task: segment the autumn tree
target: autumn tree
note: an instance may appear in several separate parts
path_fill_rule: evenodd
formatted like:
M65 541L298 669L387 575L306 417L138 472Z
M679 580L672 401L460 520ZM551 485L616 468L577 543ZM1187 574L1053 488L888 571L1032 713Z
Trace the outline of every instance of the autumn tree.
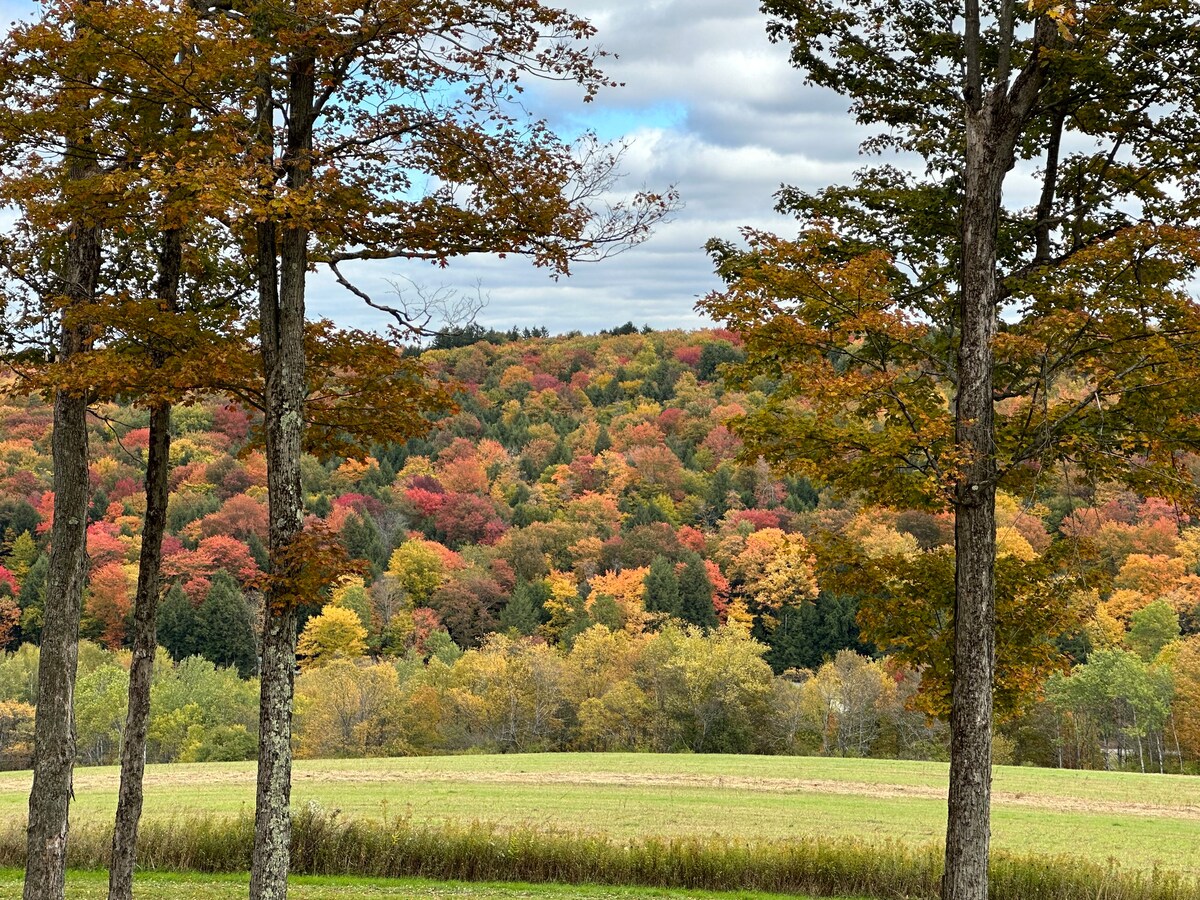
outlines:
M539 74L581 83L589 95L605 82L586 43L592 32L587 22L537 3L479 2L465 6L430 2L418 8L392 3L358 10L333 2L297 10L253 2L233 21L244 29L237 37L247 63L252 109L237 129L249 151L236 159L243 177L244 238L258 293L258 334L265 384L264 424L270 504L269 550L272 573L266 592L263 636L259 787L251 884L252 899L284 897L289 844L290 728L296 608L306 555L299 462L305 429L303 398L305 383L304 310L306 274L311 265L324 261L348 289L373 304L343 273L345 263L371 258L448 259L470 252L519 253L562 272L571 260L640 238L664 206L653 196L598 218L588 204L609 182L614 159L591 141L574 148L560 142L543 123L523 121L513 100L522 74ZM420 311L393 309L401 329L422 325ZM415 172L438 186L425 193L411 189Z
M397 669L388 662L370 666L359 665L349 659L334 659L321 666L306 669L297 681L297 696L305 701L298 728L300 754L308 757L369 756L390 754L408 749L403 737L406 714Z
M949 900L983 899L987 894L997 486L1069 455L1112 476L1143 452L1160 475L1174 463L1161 425L1184 426L1169 410L1175 380L1161 366L1180 359L1169 343L1193 332L1192 309L1176 289L1192 270L1192 236L1185 230L1194 198L1192 125L1196 120L1196 38L1185 9L1164 20L1159 4L1020 4L1013 0L920 2L900 8L881 0L764 0L771 38L791 44L793 62L812 83L845 95L860 122L879 128L864 149L916 153L926 164L923 176L884 163L860 171L856 185L811 193L785 188L779 205L807 223L799 243L751 233L749 254L721 242L710 245L731 291L707 307L752 334L749 355L786 385L741 435L752 449L796 470L833 456L836 466L813 474L864 487L889 501L934 495L955 512L955 645L951 780L943 894ZM1008 174L1018 162L1040 163L1033 209L1006 209L1001 201Z
M3 71L2 121L4 178L0 178L0 198L21 210L16 233L54 234L49 251L53 260L51 277L34 284L37 305L52 316L59 336L47 350L60 364L74 364L89 351L92 334L85 310L96 298L100 276L104 191L99 189L105 117L111 114L92 88L100 63L92 53L75 53L80 66L67 75L57 69L50 57L24 51L37 43L36 29L25 28L10 34L0 55ZM69 808L76 746L71 698L76 674L78 632L86 563L85 538L89 492L88 476L87 391L66 387L52 391L55 405L52 444L55 511L46 592L42 615L33 785L29 805L28 843L23 896L27 899L63 897ZM51 136L39 133L28 119L32 112L69 81L77 86L61 103L63 114ZM62 24L71 50L95 46L85 16L77 20L71 11ZM55 148L47 159L39 153L44 141Z
M356 659L365 653L367 632L358 616L353 610L343 606L327 605L321 613L309 619L299 637L297 647L297 655L303 659L303 667L320 667L338 659Z
M85 110L102 139L86 137L101 190L91 192L91 202L103 204L104 214L93 218L107 248L107 261L95 250L93 302L87 309L89 338L98 345L85 357L58 360L39 375L56 390L103 399L121 390L139 398L150 411L150 437L146 476L147 503L134 608L133 661L117 827L114 834L113 897L130 896L150 674L155 648L154 622L167 500L170 404L193 388L211 383L205 375L225 344L214 330L194 332L198 318L176 323L184 277L202 271L207 299L223 294L209 253L185 251L191 224L204 216L203 204L193 204L183 213L181 202L196 200L195 165L213 149L196 126L215 106L193 117L191 99L180 95L179 85L198 80L191 53L178 54L178 46L195 46L197 33L195 10L167 11L134 2L113 6L82 2L46 8L39 19L10 33L13 90L25 92L15 109L33 110L32 99L41 92L40 118L29 125L35 148L80 120L77 110ZM35 264L53 242L54 224L28 216L6 256L10 267ZM39 175L61 164L59 156L37 155ZM213 357L197 367L194 348L207 342ZM111 50L120 33L133 36L118 54ZM160 40L162 33L172 33L176 40Z

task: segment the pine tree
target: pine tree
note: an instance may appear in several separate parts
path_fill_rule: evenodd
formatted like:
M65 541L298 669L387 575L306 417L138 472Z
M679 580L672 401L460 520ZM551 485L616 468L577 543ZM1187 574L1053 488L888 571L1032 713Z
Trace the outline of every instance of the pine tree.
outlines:
M20 583L20 589L17 599L18 605L22 612L21 623L21 632L23 640L39 643L43 621L45 593L49 567L49 555L43 553L36 558L24 578Z
M214 576L210 590L195 613L198 653L219 666L235 666L242 677L247 677L257 670L257 654L249 607L235 580L223 570Z
M168 591L161 604L158 613L157 634L159 644L169 652L173 660L178 661L198 653L197 628L197 619L196 612L186 595L178 584L174 584Z
M509 602L500 613L499 619L501 627L506 630L513 629L524 635L532 635L542 620L542 607L545 591L539 591L533 583L521 581L517 585Z
M665 613L671 616L680 616L681 610L680 585L672 563L660 554L654 558L644 582L644 601L647 612Z
M697 554L692 554L686 561L683 569L678 578L678 590L680 606L680 615L685 621L703 628L715 628L718 623L713 602L713 588L702 558Z
M368 514L354 514L348 517L341 531L342 541L351 559L365 560L371 565L372 573L377 576L387 564L390 551L373 517Z

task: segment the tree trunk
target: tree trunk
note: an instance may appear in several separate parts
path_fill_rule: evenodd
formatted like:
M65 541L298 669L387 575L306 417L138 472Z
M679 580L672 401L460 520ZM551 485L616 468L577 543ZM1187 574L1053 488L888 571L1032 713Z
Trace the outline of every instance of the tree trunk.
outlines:
M258 237L261 341L266 388L265 424L268 479L271 577L265 598L261 664L260 733L254 850L250 886L250 900L285 900L290 854L291 731L295 665L297 597L290 578L304 561L288 552L303 527L303 502L300 478L300 460L304 423L305 371L304 316L308 231L300 223L284 224L279 245L279 279L276 283L275 223L268 221L259 224ZM289 190L298 191L307 183L311 160L311 113L315 85L313 60L299 57L289 63L288 132L285 159Z
M24 900L59 900L63 898L68 830L69 804L73 794L73 767L75 752L73 701L78 656L78 636L86 562L86 523L89 498L87 412L87 396L56 391L52 443L54 515L38 674L33 782L29 802ZM66 313L76 312L94 297L100 273L101 231L95 223L76 220L70 233L63 291L68 300ZM60 363L87 352L90 336L85 321L65 319L62 327ZM93 175L97 167L85 144L70 144L66 153L69 180L81 180Z
M1170 714L1173 735L1179 766L1179 773L1184 775L1184 769L1183 760L1180 743L1178 737L1173 709Z
M121 758L121 775L110 862L109 900L131 900L138 828L143 804L143 780L150 707L150 693L156 647L156 620L160 589L160 573L169 494L170 404L163 402L151 408L149 447L145 480L146 512L143 526L138 579L133 612L134 626L128 695L128 707ZM156 293L171 311L177 309L182 253L182 233L178 228L164 232Z
M1136 708L1133 711L1133 722L1139 758L1139 767L1142 774L1145 774L1146 769L1142 738L1141 737Z
M945 868L942 891L944 900L986 900L990 825L991 750L995 617L995 460L993 452L993 346L997 315L996 247L1001 187L1007 167L1004 150L997 148L997 103L989 102L968 115L962 226L961 338L958 352L955 437L963 465L956 487L955 522L956 589L954 623L954 659L951 722L951 752Z

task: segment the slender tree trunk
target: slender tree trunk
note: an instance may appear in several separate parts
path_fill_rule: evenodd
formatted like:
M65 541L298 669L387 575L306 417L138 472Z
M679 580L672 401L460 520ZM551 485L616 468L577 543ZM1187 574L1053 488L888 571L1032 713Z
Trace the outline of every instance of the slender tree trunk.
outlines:
M143 803L143 780L150 707L150 693L156 647L156 620L159 597L162 550L169 497L170 404L162 402L151 408L149 447L145 480L146 512L143 526L138 579L133 612L134 625L126 723L121 758L121 775L110 862L109 900L131 900L136 853L136 842ZM182 231L168 228L163 237L156 294L171 312L177 308L179 283L182 264Z
M997 316L996 248L1001 187L1008 166L1004 149L997 147L997 103L988 101L968 115L962 224L961 336L957 363L956 440L963 466L956 488L955 524L956 591L954 621L954 659L951 718L951 758L943 899L948 900L986 900L990 829L991 752L995 629L995 491L996 467L993 449L994 417L992 373Z
M1133 723L1139 758L1139 767L1142 774L1146 772L1143 744L1140 732L1136 710L1133 710Z
M87 396L58 390L55 397L52 444L54 516L38 675L33 782L29 802L24 900L59 900L63 898L70 801L73 795L73 767L76 747L73 702L78 656L78 636L86 563L86 523L89 495L87 413ZM99 278L101 254L101 230L95 223L76 220L69 235L64 291L68 304L62 328L60 362L87 352L90 336L86 322L75 316L94 298ZM67 146L68 180L83 180L96 173L95 161L84 142Z
M991 750L995 643L995 510L997 469L994 451L993 365L1000 290L997 280L998 236L1003 183L1015 160L1015 148L1038 97L1043 77L1039 48L1057 39L1053 22L1042 16L1035 27L1035 50L1010 85L1014 0L1000 0L1000 33L994 84L985 86L979 0L964 0L964 102L965 136L961 222L959 342L955 404L955 443L961 468L955 486L955 556L956 566L950 775L943 900L987 900L990 827Z
M1184 769L1183 760L1180 743L1178 737L1174 714L1172 709L1170 716L1172 730L1179 766L1179 773L1184 775Z
M265 599L261 665L260 734L255 832L250 889L250 900L282 900L286 898L290 850L291 733L296 641L296 597L288 577L304 562L287 552L302 530L303 508L300 475L300 460L304 423L305 372L304 317L308 230L300 223L285 223L279 243L279 279L276 283L275 223L265 222L259 225L260 326L267 400L265 416L269 503L269 527L272 576ZM311 114L315 86L313 61L299 56L289 63L288 132L285 159L289 191L299 191L307 183L311 164Z

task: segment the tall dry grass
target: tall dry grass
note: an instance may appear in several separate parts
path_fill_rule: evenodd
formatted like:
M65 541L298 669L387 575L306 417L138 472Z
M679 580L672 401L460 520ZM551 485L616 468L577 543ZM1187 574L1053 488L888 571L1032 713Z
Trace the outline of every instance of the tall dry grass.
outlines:
M493 825L439 826L400 821L351 821L311 805L295 812L292 853L293 871L298 874L389 877L418 876L442 880L542 882L606 884L884 898L936 898L942 865L941 849L835 838L745 843L712 838L651 838L626 843L602 836L522 829L505 831ZM1065 858L995 854L991 866L991 900L1200 900L1200 887L1194 879L1167 872L1139 873ZM242 872L249 869L253 820L243 817L148 821L142 826L138 861L147 870ZM69 858L73 868L101 868L106 865L111 831L86 826L72 833ZM21 823L11 823L0 831L0 866L23 866L25 841Z

